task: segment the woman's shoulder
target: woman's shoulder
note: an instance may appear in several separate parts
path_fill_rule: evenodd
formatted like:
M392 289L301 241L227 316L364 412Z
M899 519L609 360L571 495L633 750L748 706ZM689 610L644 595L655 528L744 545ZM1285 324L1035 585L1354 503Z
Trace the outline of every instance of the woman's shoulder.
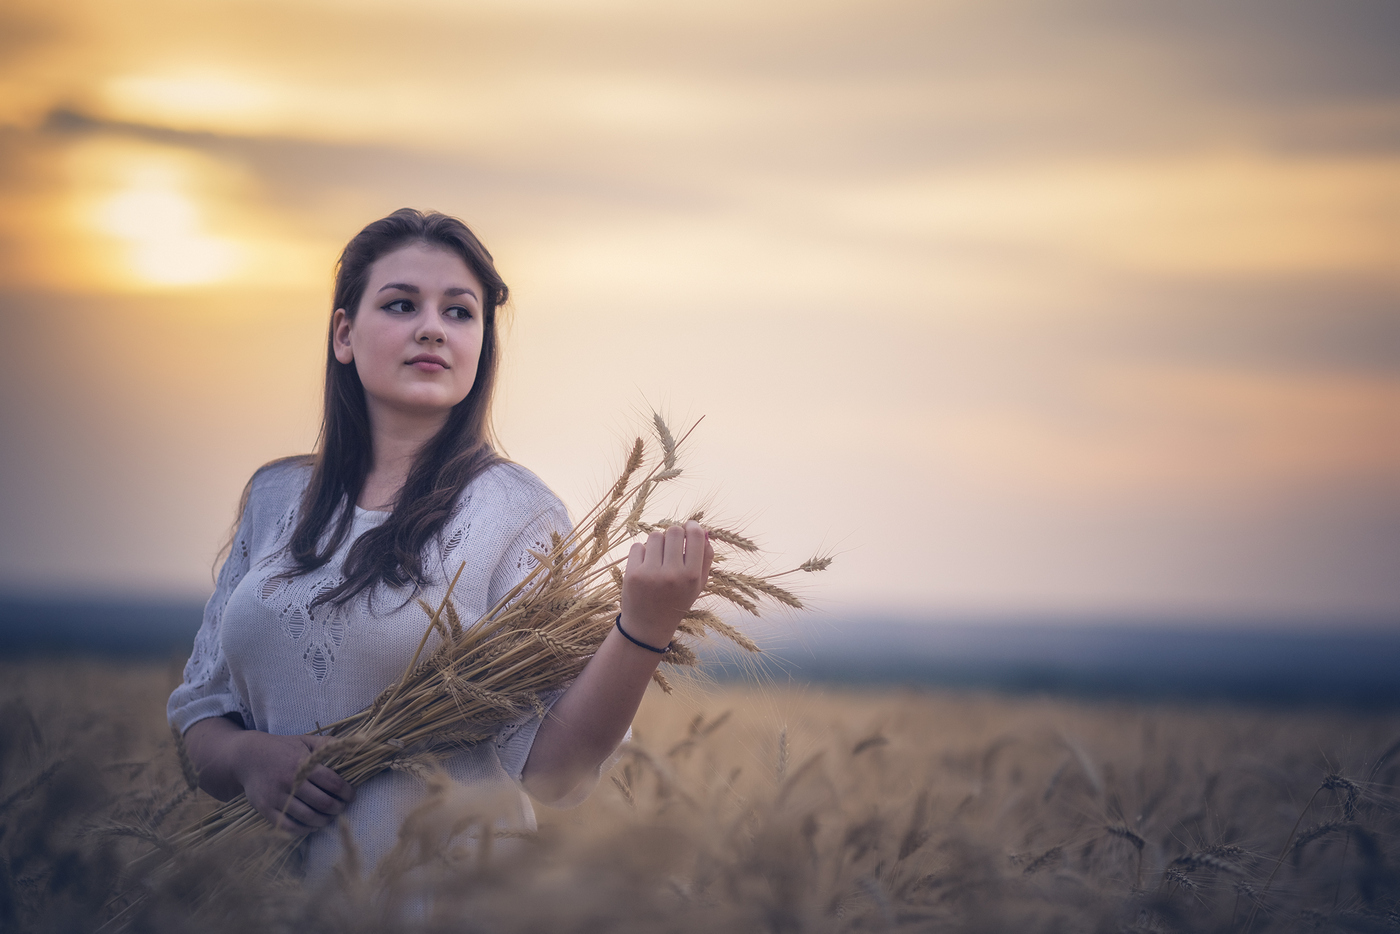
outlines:
M244 496L244 511L255 518L287 512L298 504L312 474L314 459L311 455L297 455L271 461L257 469L248 482Z
M258 468L244 486L238 509L236 526L228 543L229 557L220 574L220 581L241 564L244 569L254 556L264 554L293 524L302 493L311 475L312 458L308 455L277 459Z
M499 510L536 516L545 512L567 513L560 499L539 477L527 468L512 461L500 460L483 470L464 488L462 495L464 503L470 502L474 507Z
M452 566L465 554L475 567L487 568L485 580L492 581L491 603L514 584L531 560L531 553L549 550L552 532L567 536L573 525L562 502L536 474L517 463L501 460L482 470L468 483L459 496L454 513L443 531L444 568Z
M256 470L249 481L250 494L272 496L293 489L298 496L309 481L314 465L314 455L295 455L274 460L263 465Z

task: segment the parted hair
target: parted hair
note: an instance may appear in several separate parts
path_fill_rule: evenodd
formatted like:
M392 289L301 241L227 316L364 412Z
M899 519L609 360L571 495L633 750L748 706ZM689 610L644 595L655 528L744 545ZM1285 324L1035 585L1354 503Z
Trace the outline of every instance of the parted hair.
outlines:
M332 309L343 309L353 321L363 298L371 265L382 256L408 244L422 243L452 251L466 263L482 285L483 337L475 381L466 398L453 407L444 426L420 451L386 521L357 538L346 556L342 583L316 599L317 603L342 603L382 583L395 587L424 583L423 555L427 544L441 532L462 489L483 470L502 459L492 444L490 415L499 358L497 315L510 294L490 254L464 222L444 214L404 208L366 226L346 246L337 262ZM328 334L322 429L314 454L294 459L312 466L312 475L303 495L288 550L293 564L290 575L306 573L325 565L342 545L353 524L354 508L372 465L372 441L365 393L354 363L340 364L334 353L333 334ZM250 480L239 509L242 515L252 485Z

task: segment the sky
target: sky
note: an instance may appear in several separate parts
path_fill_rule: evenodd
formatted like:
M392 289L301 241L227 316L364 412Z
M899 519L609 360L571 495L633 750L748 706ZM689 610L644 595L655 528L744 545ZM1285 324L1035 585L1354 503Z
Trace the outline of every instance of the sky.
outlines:
M805 592L818 609L847 616L1400 621L1400 55L1400 7L1389 0L1184 0L677 2L629 0L62 0L9 0L0 11L0 593L202 596L244 481L259 464L315 444L332 263L362 225L403 205L461 216L489 246L513 293L496 424L508 455L539 473L577 514L607 485L625 442L656 408L693 433L687 458L690 494L765 543L778 565L829 550L837 562Z

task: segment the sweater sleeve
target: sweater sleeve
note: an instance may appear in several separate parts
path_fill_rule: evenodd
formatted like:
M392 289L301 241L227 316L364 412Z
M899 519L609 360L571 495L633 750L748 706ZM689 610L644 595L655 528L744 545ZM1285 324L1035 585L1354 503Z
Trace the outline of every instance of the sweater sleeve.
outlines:
M230 595L250 569L253 536L251 503L241 520L229 554L217 577L215 590L205 607L202 623L195 637L192 653L184 669L184 681L172 692L167 705L167 717L173 727L183 733L198 720L238 713L245 723L251 723L251 716L233 684L221 645L220 630L222 616Z
M551 495L551 502L531 519L505 550L489 581L488 605L493 606L533 569L539 563L531 552L547 553L551 545L551 532L567 536L572 528L563 505ZM532 714L502 727L495 740L500 761L506 772L519 781L542 719L539 714ZM547 711L563 692L558 690L541 699Z
M551 546L551 531L567 537L572 527L562 505L551 496L553 503L530 522L507 550L491 581L490 594L492 606L539 563L530 552L547 553ZM502 766L511 777L519 782L543 718L538 713L506 725L498 734L495 741ZM581 804L592 792L603 774L610 770L619 758L622 745L631 740L630 726L619 747L591 776L584 779L563 799L548 803L555 808L570 808ZM559 690L542 697L545 714L563 694L565 690Z

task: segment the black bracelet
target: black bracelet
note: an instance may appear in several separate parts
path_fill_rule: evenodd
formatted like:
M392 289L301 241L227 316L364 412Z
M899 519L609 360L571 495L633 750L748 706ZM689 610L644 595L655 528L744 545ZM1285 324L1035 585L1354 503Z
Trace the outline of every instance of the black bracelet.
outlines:
M624 637L635 645L655 653L664 654L670 650L670 644L663 648L658 648L643 642L637 639L625 631L621 625L621 613L619 613L615 620L615 625L617 629Z

